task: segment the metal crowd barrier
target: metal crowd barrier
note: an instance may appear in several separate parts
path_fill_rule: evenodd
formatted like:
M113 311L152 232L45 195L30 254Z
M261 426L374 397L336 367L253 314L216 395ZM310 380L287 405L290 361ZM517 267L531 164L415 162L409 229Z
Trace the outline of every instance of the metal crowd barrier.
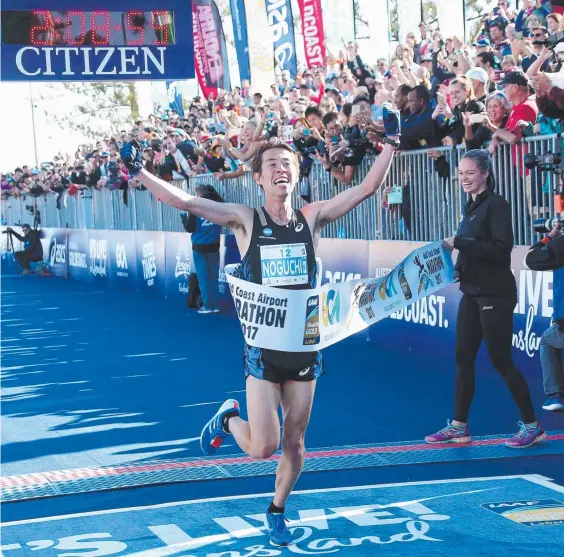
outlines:
M422 150L403 152L394 157L390 173L377 194L340 220L327 226L323 236L344 238L431 241L454 235L467 197L459 186L457 171L458 163L465 150L463 146L432 149L439 160L430 157L430 150ZM28 196L24 199L10 198L2 201L2 223L8 224L33 223L30 207L37 207L41 215L41 225L47 227L90 228L98 229L183 231L178 211L160 202L149 191L130 189L126 198L121 190L88 190L77 196L51 194L35 198ZM528 153L541 154L560 151L559 139L555 136L533 136L515 147L504 143L493 158L498 192L511 203L516 244L531 244L535 239L532 223L534 219L554 215L555 174L524 169L524 155ZM198 184L212 184L227 202L247 204L254 207L260 206L264 199L262 191L255 183L250 173L246 173L243 177L219 182L210 174L172 183L190 194ZM311 201L331 199L346 188L315 163L306 181ZM374 162L375 158L365 158L357 169L352 186L360 183ZM386 204L388 187L402 191L402 203ZM303 181L293 194L294 207L300 208L306 203L300 194L304 185Z

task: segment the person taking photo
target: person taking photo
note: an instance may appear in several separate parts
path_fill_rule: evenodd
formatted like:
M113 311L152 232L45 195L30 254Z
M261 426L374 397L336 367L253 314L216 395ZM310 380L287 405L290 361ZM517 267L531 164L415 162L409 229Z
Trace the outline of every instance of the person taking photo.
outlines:
M40 239L40 234L39 230L32 230L29 224L22 225L22 236L9 227L6 230L7 233L21 241L24 245L24 250L15 252L14 256L18 264L22 267L24 276L25 275L33 274L30 265L31 262L38 262L43 260L43 248Z

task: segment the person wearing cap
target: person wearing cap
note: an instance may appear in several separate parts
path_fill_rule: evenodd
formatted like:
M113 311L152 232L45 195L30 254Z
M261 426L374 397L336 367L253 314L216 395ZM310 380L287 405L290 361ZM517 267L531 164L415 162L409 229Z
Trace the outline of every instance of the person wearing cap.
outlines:
M101 162L99 166L99 169L101 177L107 177L108 173L109 156L110 156L109 152L105 151L104 150L101 154Z
M482 68L476 67L471 69L466 73L466 77L470 79L474 92L475 97L477 101L484 103L487 97L488 91L488 86L489 80L487 72Z
M538 113L538 109L535 102L529 98L530 94L530 81L528 76L521 70L513 70L507 74L500 84L503 88L505 95L512 104L512 108L505 128L498 129L493 135L492 143L490 145L490 152L495 153L501 142L505 142L515 145L521 141L523 137L523 123L536 123ZM518 162L514 159L514 163Z
M7 232L15 237L24 244L24 250L15 252L14 256L18 264L22 267L24 275L32 274L30 263L44 260L43 259L43 248L40 239L40 232L37 230L32 230L29 224L22 224L22 235L19 234L11 228L7 227Z
M472 44L476 49L476 55L480 54L484 52L489 52L493 49L491 49L491 44L490 40L486 38L482 38Z
M518 199L523 199L526 188L525 181L528 171L524 169L522 162L522 156L528 152L528 147L518 148L524 136L524 129L535 124L538 116L538 108L535 101L529 98L530 94L530 84L529 77L521 70L514 70L507 74L500 84L503 88L505 95L512 104L512 108L505 127L495 131L489 147L490 154L496 153L501 143L505 142L511 144L511 156L507 158L508 163L514 167L513 173L514 178L508 186L513 196L513 201L512 205L516 222L518 218ZM535 184L531 184L530 201L533 206L538 204L542 197L542 184L538 180ZM516 231L518 243L522 244L527 242L524 236L524 226L519 226ZM530 210L526 204L529 215Z

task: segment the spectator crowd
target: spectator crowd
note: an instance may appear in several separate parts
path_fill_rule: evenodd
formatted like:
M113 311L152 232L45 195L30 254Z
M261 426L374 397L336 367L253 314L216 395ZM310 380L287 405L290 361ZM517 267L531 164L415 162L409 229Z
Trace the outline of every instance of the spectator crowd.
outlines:
M135 137L143 145L143 158L146 169L167 181L186 178L205 173L213 174L218 181L230 180L250 171L250 162L261 144L274 136L294 146L301 156L301 178L307 178L315 161L346 187L354 180L357 168L367 154L379 155L382 107L388 102L401 111L402 131L400 150L428 149L439 173L442 154L432 148L464 144L469 148L486 147L493 153L504 143L516 144L529 135L562 132L564 73L564 40L560 42L564 28L563 15L551 11L550 1L524 0L518 12L510 9L508 0L499 0L496 8L482 18L482 28L474 41L468 45L457 37L444 37L440 31L422 23L417 31L408 33L391 58L372 60L352 42L336 56L329 54L325 67L306 69L296 76L282 70L269 91L255 91L247 81L230 92L222 91L217 98L194 98L185 108L185 115L156 106L152 115L90 145L81 145L72 157L60 156L35 168L26 165L2 176L2 198L56 194L59 208L66 198L89 189L120 189L127 203L127 189L144 187L131 180L119 157L120 146Z

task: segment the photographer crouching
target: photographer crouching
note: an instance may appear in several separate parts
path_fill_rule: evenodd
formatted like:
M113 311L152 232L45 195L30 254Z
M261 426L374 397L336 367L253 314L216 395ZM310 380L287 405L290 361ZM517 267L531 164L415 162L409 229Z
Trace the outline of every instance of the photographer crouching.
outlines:
M536 271L554 271L553 285L554 291L553 324L542 334L540 346L540 356L543 375L543 383L547 399L542 408L549 411L564 411L564 368L562 358L562 351L564 347L564 212L560 217L549 221L535 222L535 230L547 231L550 225L552 230L539 242L531 247L525 261L529 268Z
M11 241L14 236L24 244L24 249L21 251L14 252L14 256L18 264L22 267L24 276L25 275L33 274L30 265L31 262L38 262L43 260L43 248L40 239L40 231L35 229L33 231L28 224L24 224L22 227L23 236L19 234L9 227L5 231L9 236L9 241Z

